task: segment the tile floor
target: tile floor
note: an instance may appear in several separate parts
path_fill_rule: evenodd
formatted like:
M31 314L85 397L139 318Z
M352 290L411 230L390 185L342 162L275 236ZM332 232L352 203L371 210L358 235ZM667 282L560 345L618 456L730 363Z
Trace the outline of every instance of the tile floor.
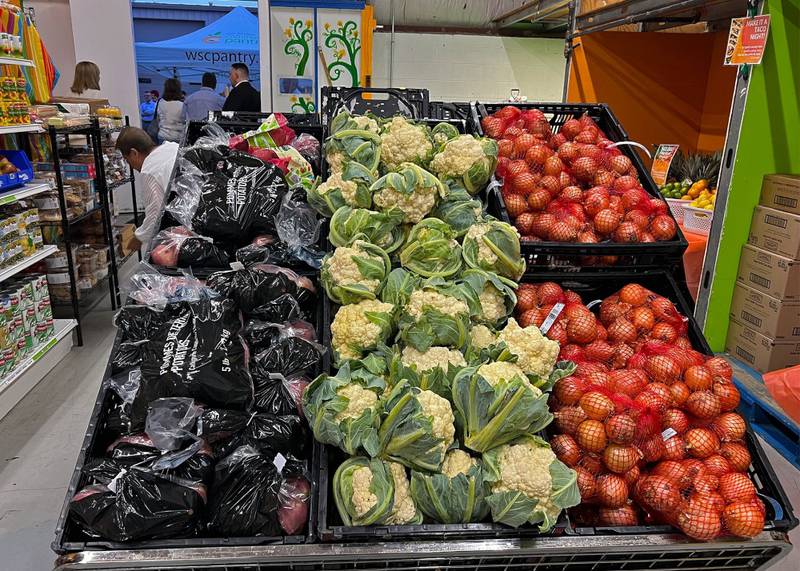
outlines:
M0 568L10 571L45 571L52 568L54 557L50 547L70 476L81 444L113 341L112 311L101 306L84 319L84 348L76 347L0 424ZM796 512L800 512L800 473L769 446L765 445L774 467L794 505ZM794 549L789 556L772 567L771 571L797 571L800 567L800 550ZM789 534L795 543L800 541L800 527Z

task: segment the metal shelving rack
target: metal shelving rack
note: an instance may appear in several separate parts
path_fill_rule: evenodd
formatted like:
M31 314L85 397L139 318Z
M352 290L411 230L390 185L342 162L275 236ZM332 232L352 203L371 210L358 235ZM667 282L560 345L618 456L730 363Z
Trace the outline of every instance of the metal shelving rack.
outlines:
M106 180L108 195L113 219L115 190L124 186L130 183L131 200L133 211L133 218L131 222L138 227L140 222L134 170L128 165L128 176L124 179L110 183ZM130 126L130 117L126 115L124 119L125 123L123 127L111 129L103 129L102 133L104 137L102 142L106 143L110 141L110 135L120 132L124 128ZM120 260L119 267L128 260L133 254L133 252ZM137 250L138 260L142 260L141 250Z
M78 345L83 346L81 315L86 313L96 306L104 297L97 292L107 282L111 299L112 309L116 310L119 303L119 295L116 254L114 246L112 226L109 204L109 193L101 147L101 131L97 119L93 118L88 126L64 128L49 127L48 131L53 157L53 163L62 221L53 223L61 225L62 239L66 253L68 273L70 283L71 315L77 322L76 332ZM100 200L100 205L73 219L68 218L59 150L62 146L59 141L59 137L65 137L65 147L69 147L69 136L85 136L94 156L95 172L95 192ZM91 217L96 212L100 211L105 241L108 248L109 264L108 276L100 280L84 300L79 299L72 248L75 242L73 238L73 228ZM54 309L63 308L60 304L54 304Z

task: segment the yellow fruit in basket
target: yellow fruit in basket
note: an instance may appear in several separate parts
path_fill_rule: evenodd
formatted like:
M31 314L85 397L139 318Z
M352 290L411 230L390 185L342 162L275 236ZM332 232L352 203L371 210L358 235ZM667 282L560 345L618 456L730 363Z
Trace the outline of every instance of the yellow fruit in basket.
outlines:
M680 200L691 200L691 197L687 194L685 194L681 196Z

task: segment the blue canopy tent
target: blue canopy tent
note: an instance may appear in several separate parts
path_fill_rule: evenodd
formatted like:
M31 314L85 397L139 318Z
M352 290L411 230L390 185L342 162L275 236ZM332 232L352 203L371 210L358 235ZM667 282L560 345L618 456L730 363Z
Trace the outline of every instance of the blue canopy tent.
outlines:
M141 68L165 77L177 77L185 83L199 83L203 72L214 72L217 76L219 85L226 84L229 67L235 63L243 63L249 66L251 81L258 90L259 84L259 33L258 18L245 8L236 7L223 17L203 28L182 36L157 42L139 42L135 43L137 63Z

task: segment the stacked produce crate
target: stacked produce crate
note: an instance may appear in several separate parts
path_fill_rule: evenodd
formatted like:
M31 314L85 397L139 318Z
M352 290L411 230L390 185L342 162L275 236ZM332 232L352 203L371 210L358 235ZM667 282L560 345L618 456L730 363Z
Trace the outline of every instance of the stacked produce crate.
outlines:
M634 152L612 144L626 135L604 106L530 105L526 110L488 109L529 118L509 144L483 135L478 105L431 105L424 90L391 90L388 99L363 97L374 90L325 90L324 126L242 114L206 128L192 123L182 157L205 173L201 179L182 162L175 173L160 230L149 249L151 268L138 274L130 305L117 318L121 330L69 492L55 545L64 568L111 565L166 568L392 569L403 568L476 569L494 567L624 569L681 568L757 568L790 549L784 533L798 522L757 441L734 410L738 396L725 362L712 356L692 316L679 269L685 241ZM145 424L150 455L160 439L207 443L213 454L203 457L201 443L189 458L217 468L206 480L209 501L168 529L160 522L131 536L110 537L101 524L109 513L126 522L112 501L132 479L112 464L143 441L113 440L136 416L140 428L149 405ZM247 324L240 332L232 322L211 334L221 347L206 364L222 358L226 367L210 386L202 370L188 378L182 372L185 321L193 321L195 341L202 346L205 326L181 313L198 292L243 313ZM239 393L243 358L228 345L241 336L252 350L248 374L254 382L255 402L218 402ZM592 145L605 180L580 155L559 157L562 144ZM548 213L564 232L536 234L519 217ZM252 490L234 503L230 471L245 455L257 464L235 475ZM139 334L140 318L157 301L168 321ZM187 487L175 468L144 464L152 477ZM559 174L527 154L536 144L561 162ZM182 397L183 408L129 395L134 379L147 397ZM306 480L279 472L299 458ZM527 211L510 216L506 206L524 194ZM274 417L304 417L296 433ZM291 484L291 494L261 493L266 480L271 491ZM93 496L101 498L102 510L84 510ZM511 174L524 163L530 184ZM227 414L246 421L218 428ZM258 226L273 221L269 237ZM303 375L320 374L306 387ZM241 443L253 452L230 452Z

